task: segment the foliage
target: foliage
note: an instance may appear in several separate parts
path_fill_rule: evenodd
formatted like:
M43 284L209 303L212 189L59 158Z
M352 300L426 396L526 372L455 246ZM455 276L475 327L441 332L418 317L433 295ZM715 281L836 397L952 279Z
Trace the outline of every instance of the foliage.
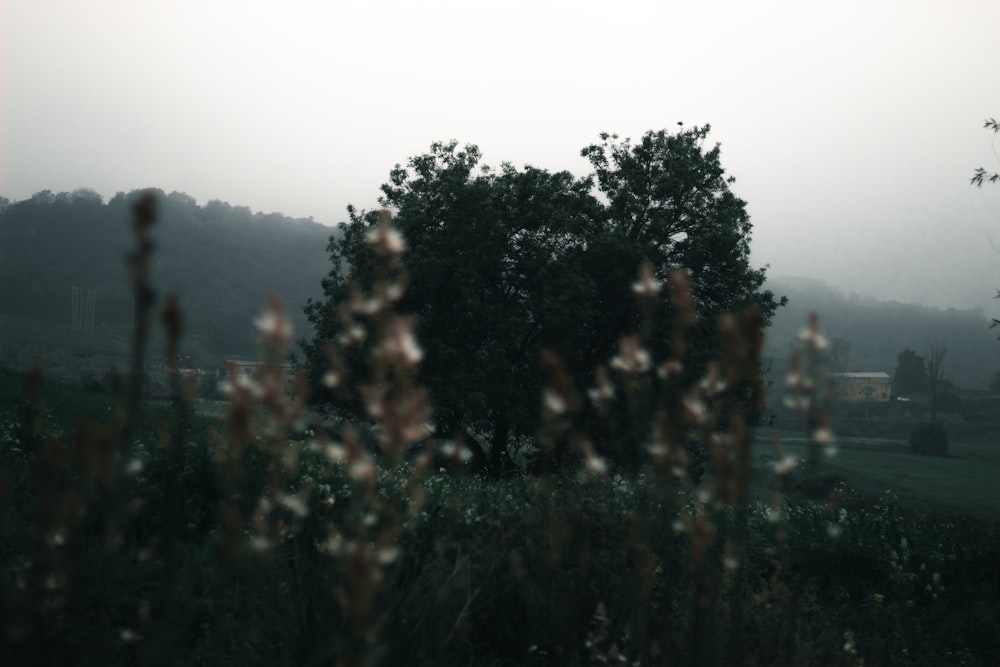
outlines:
M928 424L923 424L914 429L910 437L910 450L917 454L933 456L947 456L949 451L949 440L944 425L938 422L933 421Z
M769 274L767 288L789 297L789 304L777 311L768 329L766 355L774 363L774 377L783 377L791 342L795 340L810 311L821 312L825 326L829 328L832 349L838 337L851 341L849 371L894 373L900 351L908 348L920 354L931 340L943 340L948 346L948 374L958 387L985 390L994 371L1000 367L1000 346L988 330L990 319L981 309L937 308L846 294L817 280L802 278L772 278Z
M537 432L542 377L537 367L542 349L555 350L573 377L587 382L623 336L638 328L641 313L626 298L641 260L651 261L650 284L664 281L669 270L682 267L690 272L693 297L701 313L686 373L695 378L717 352L717 317L751 302L757 304L766 324L778 304L771 293L761 289L765 271L749 267L750 222L743 202L731 193L716 147L706 151L702 145L709 127L671 133L650 131L636 147L608 135L582 152L594 166L598 190L608 203L595 198L593 177L578 180L568 173L503 165L497 170L481 165L477 147L435 143L429 152L393 169L380 202L398 210L396 221L407 242L407 292L399 307L414 314L425 354L419 377L434 398L437 432L462 436L494 471L509 467L506 452ZM353 296L373 284L372 264L366 257L365 238L378 222L376 214L350 209L351 221L343 236L328 245L334 267L323 283L325 301L311 301L306 311L317 335L302 345L318 399L336 398L321 385L328 344L363 326L365 304ZM670 298L665 292L650 302L651 324L661 330L672 329ZM650 342L658 356L670 355L670 340L661 338ZM354 373L365 355L347 355L346 371ZM341 400L339 406L357 415L360 407ZM491 442L488 448L478 442L481 435Z
M904 395L923 392L927 389L928 379L926 363L923 357L917 354L908 348L900 352L897 358L897 365L893 377L893 395Z
M309 296L318 295L318 282L328 268L323 248L332 230L310 220L292 219L276 213L253 213L247 208L213 200L201 205L185 193L153 191L158 199L161 224L153 233L157 254L151 273L162 288L184 293L188 341L228 355L255 353L251 321L271 293L277 293L296 311L293 320L306 324L297 314ZM125 219L142 192L119 193L105 203L94 191L80 190L65 193L39 192L30 199L9 203L0 209L0 244L5 258L0 263L0 284L20 287L0 290L0 313L41 319L50 326L69 322L71 286L96 289L95 339L130 330L133 315L129 275L120 261L127 249ZM193 359L196 364L208 364L208 359Z
M988 172L984 167L980 167L975 170L970 182L977 187L982 187L984 182L995 183L1000 179L1000 173L996 172ZM992 118L988 118L984 122L983 128L991 130L996 135L1000 130L1000 122Z

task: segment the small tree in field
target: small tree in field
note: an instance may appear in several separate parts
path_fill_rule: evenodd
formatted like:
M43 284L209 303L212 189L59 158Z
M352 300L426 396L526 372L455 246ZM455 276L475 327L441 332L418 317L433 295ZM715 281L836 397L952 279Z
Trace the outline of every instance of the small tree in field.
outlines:
M927 370L924 358L907 348L900 353L897 358L897 366L894 373L893 382L893 390L896 395L903 395L913 393L919 393L925 391L927 387Z

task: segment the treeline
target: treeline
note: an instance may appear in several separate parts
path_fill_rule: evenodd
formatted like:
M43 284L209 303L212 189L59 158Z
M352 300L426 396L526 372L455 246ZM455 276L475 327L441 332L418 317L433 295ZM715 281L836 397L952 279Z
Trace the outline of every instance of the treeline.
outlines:
M249 354L255 350L252 320L262 309L271 293L283 298L299 333L309 333L302 309L308 298L321 295L320 280L330 268L326 248L332 229L306 219L295 219L276 213L264 214L213 199L201 206L187 193L155 191L159 219L152 234L157 244L151 278L160 291L180 294L186 318L187 337L201 340L207 348L224 354ZM0 198L0 313L30 317L69 327L72 307L71 287L85 288L96 291L94 325L97 332L132 323L131 291L124 258L134 242L129 226L130 206L143 191L119 193L106 202L94 191L83 189L68 193L39 192L29 199L15 202Z
M773 359L775 371L781 371L787 361L792 344L811 311L819 313L821 329L833 344L835 354L831 362L832 370L847 372L894 372L899 354L907 348L926 357L930 343L939 342L945 345L947 352L944 362L945 377L959 388L985 390L1000 367L1000 345L995 330L990 331L990 318L979 309L941 309L844 294L818 280L803 278L769 278L766 287L788 297L788 304L777 312L768 333L766 354ZM780 379L784 375L775 373L773 377Z

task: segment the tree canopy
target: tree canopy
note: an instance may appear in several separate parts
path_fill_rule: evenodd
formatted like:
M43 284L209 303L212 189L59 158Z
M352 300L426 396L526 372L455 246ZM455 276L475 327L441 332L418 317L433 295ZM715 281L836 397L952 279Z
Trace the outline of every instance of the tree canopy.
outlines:
M912 393L919 393L925 391L927 387L927 371L925 359L912 350L908 348L900 352L897 359L897 365L893 377L894 393L898 395Z
M646 133L636 145L608 134L582 151L595 169L586 179L533 167L485 166L477 146L440 143L392 170L378 203L397 210L396 223L406 241L407 292L399 302L400 311L414 313L424 356L419 379L431 390L437 428L443 433L462 433L475 452L496 470L507 464L504 453L512 443L532 436L538 428L542 385L539 355L541 349L556 351L579 382L591 379L597 366L610 358L621 336L637 329L641 317L630 292L642 261L650 261L653 279L663 282L672 268L688 269L694 299L702 316L697 326L691 374L716 351L716 316L754 302L768 321L779 302L761 287L766 271L749 266L750 221L743 202L730 191L717 146L705 150L707 127ZM356 412L357 400L322 390L327 345L357 325L364 315L350 305L360 292L371 291L376 271L364 239L378 223L378 214L351 208L346 232L328 245L334 268L323 282L325 299L310 302L305 310L317 336L302 343L320 399ZM668 295L661 293L653 315L655 354L667 354L671 312ZM358 372L367 350L344 361L350 372Z

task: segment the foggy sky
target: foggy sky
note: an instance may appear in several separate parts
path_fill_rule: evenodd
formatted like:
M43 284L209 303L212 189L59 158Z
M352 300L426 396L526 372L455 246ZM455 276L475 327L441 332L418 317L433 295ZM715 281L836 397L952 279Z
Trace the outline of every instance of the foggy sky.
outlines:
M0 16L0 195L21 200L44 188L59 192L89 186L104 195L150 186L186 192L203 204L212 198L332 224L344 220L346 204L372 208L392 166L426 150L432 141L453 139L479 145L489 165L507 161L584 175L590 170L578 153L604 130L635 138L647 130L710 123L736 194L746 200L754 223L753 263L770 264L772 275L807 275L859 294L938 306L981 307L992 316L1000 311L992 297L1000 283L1000 185L977 190L967 184L976 166L1000 171L1000 147L982 126L985 117L1000 117L1000 1L743 2L415 1L320 2L71 0L1 0Z

